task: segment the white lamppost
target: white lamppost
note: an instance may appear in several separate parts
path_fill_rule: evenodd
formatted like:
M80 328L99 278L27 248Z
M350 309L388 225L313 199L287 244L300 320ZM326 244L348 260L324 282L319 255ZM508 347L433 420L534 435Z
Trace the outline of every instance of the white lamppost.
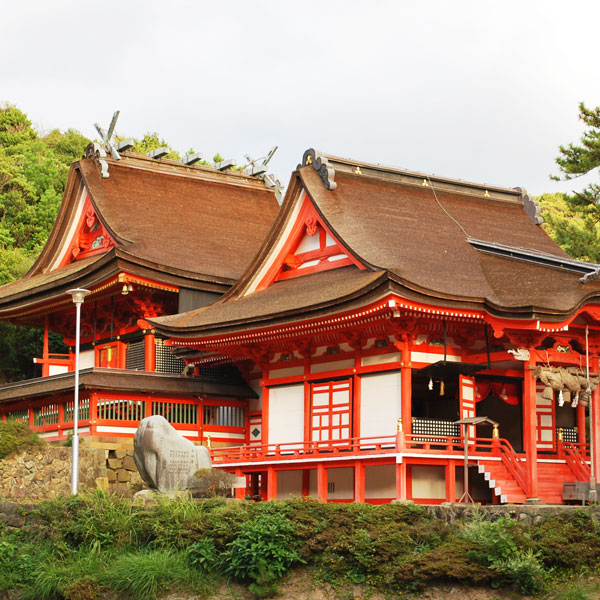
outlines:
M91 291L77 288L68 290L67 294L71 296L76 308L75 356L75 372L74 395L74 407L73 420L74 426L72 440L72 469L71 486L72 494L76 496L78 489L78 473L79 451L78 426L79 414L79 371L80 337L81 307L85 298Z

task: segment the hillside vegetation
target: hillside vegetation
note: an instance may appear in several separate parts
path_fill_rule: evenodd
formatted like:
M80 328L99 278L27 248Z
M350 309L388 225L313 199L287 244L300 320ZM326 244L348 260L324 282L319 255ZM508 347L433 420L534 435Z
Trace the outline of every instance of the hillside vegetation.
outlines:
M422 507L398 504L379 506L296 501L273 503L234 502L216 498L200 502L163 499L150 506L98 493L85 497L75 497L44 502L21 530L0 530L0 597L45 600L55 599L82 600L107 597L108 592L118 592L122 597L150 600L172 589L207 598L226 581L241 583L255 598L273 596L288 574L300 568L307 569L315 583L343 597L358 584L366 595L373 592L398 599L439 582L504 589L497 597L519 597L521 593L561 598L548 591L596 570L600 560L600 525L590 511L569 511L531 526L501 518L491 523L478 516L457 526L434 518ZM592 600L580 583L579 594L571 599ZM566 590L576 589L569 583Z

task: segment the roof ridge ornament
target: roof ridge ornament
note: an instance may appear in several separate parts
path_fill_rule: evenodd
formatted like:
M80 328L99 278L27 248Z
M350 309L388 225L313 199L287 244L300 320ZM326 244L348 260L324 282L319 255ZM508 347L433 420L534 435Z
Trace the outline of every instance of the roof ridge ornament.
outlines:
M541 216L541 208L538 202L530 197L525 189L520 187L513 188L521 193L521 200L524 209L526 213L530 218L536 225L540 225L545 221Z
M312 165L321 178L326 188L331 191L335 190L337 188L337 184L334 180L335 176L335 170L330 165L326 158L312 148L308 148L303 154L302 163L297 166L297 169L307 166Z
M91 142L86 148L85 153L83 156L84 159L95 159L99 165L102 178L109 178L108 167L108 163L104 160L106 157L106 153L104 149L96 142Z
M114 131L120 112L121 111L115 111L111 120L108 130L106 131L97 123L93 124L100 135L106 149L111 155L114 160L120 160L121 158L116 148L111 141Z

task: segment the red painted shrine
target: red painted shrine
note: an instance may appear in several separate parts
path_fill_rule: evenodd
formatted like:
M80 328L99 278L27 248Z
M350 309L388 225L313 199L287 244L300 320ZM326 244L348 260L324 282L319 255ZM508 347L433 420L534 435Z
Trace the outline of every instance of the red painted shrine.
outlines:
M330 501L383 503L398 498L430 503L459 500L463 494L464 444L468 444L470 495L483 502L562 502L562 482L590 480L590 458L586 416L598 401L597 379L600 342L598 266L573 261L540 229L539 209L522 190L482 186L320 155L310 149L292 177L282 209L262 249L234 287L216 303L189 313L149 320L182 358L194 365L236 364L258 395L248 403L250 429L245 445L213 450L214 463L247 479L247 493L268 499L308 496ZM457 421L485 416L497 424L467 425L466 440ZM592 412L593 440L598 444L598 410Z
M0 288L0 318L61 333L72 344L74 312L65 290L78 286L92 290L83 307L82 427L91 438L130 437L142 417L161 413L186 436L201 443L211 436L214 464L246 478L247 488L237 493L267 499L310 496L326 501L380 503L402 498L430 504L462 498L464 451L467 446L471 497L484 502L563 502L563 482L587 481L600 464L590 445L600 449L599 363L600 343L600 266L571 260L540 228L539 210L524 191L473 184L321 155L309 149L292 177L281 210L260 178L132 155L109 163L108 179L92 157L75 163L56 226L38 262L24 279ZM0 411L4 418L23 420L51 439L63 439L72 422L72 356L50 356L47 343L39 360L43 377L0 387ZM456 421L484 417L498 424L460 425Z
M211 168L124 152L119 160L101 158L91 146L86 158L72 165L64 199L53 231L38 260L24 278L0 288L0 319L45 330L42 354L34 359L42 377L0 386L0 418L23 421L48 440L64 441L73 427L74 342L75 312L66 290L80 286L91 291L82 307L80 433L101 445L115 439L130 439L142 417L160 413L189 439L205 440L210 436L218 444L245 441L244 404L255 394L235 369L227 366L182 374L186 363L174 355L146 319L172 314L211 303L231 287L257 251L279 208L274 193L262 179L237 172L222 172ZM50 354L48 340L50 331L60 334L70 348L68 354Z

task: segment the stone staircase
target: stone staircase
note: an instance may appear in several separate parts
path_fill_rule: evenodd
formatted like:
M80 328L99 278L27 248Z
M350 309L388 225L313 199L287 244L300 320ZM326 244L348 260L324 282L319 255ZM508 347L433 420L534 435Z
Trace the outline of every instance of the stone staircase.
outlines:
M500 461L478 460L477 463L479 473L483 475L489 486L493 491L493 493L499 503L525 503L526 497L525 493L502 462Z
M477 463L479 472L488 483L499 503L525 503L526 497L525 493L501 461L478 460ZM538 462L538 497L540 502L546 504L562 504L563 482L577 479L566 463L552 463Z

